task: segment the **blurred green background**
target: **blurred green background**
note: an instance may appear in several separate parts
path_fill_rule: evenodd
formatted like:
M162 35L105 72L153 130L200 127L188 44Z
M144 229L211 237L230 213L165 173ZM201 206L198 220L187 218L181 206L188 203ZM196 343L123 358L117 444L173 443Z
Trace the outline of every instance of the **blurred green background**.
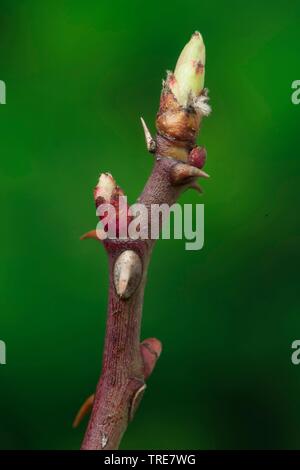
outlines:
M235 2L231 1L106 1L0 0L0 78L7 84L7 104L0 107L1 196L0 337L7 345L7 365L0 367L0 449L78 449L87 423L72 431L72 418L85 398L93 392L100 372L107 301L107 267L105 251L94 241L79 242L79 236L96 225L92 190L101 171L110 171L133 203L152 168L152 158L147 154L139 118L142 114L152 130L165 71L174 67L178 54L195 29L202 31L207 49L206 84L210 90L213 113L204 123L199 141L209 149L206 169L211 175L202 198L192 192L185 193L180 202L205 203L205 245L203 251L185 251L183 240L159 241L153 255L145 298L142 337L157 336L163 343L163 351L140 408L122 443L121 449L183 449L300 448L300 367L291 365L291 342L300 338L299 281L299 128L300 106L291 105L291 82L300 78L300 5L298 1Z

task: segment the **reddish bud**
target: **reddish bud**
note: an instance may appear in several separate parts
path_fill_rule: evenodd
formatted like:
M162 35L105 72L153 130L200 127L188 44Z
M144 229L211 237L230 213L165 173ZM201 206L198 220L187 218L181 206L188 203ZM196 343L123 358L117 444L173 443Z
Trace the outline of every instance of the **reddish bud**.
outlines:
M148 338L141 343L140 348L144 364L144 376L146 380L151 374L161 353L162 349L162 344L158 339L154 338Z
M196 167L200 169L204 167L206 161L207 153L205 148L203 147L196 147L192 149L192 150L189 154L188 159L188 163L191 165Z
M119 237L120 234L127 236L127 228L129 223L132 218L129 214L129 210L124 193L120 187L116 185L116 183L112 176L108 173L104 173L100 175L99 181L94 191L95 204L97 209L101 206L104 209L100 216L98 213L99 220L103 223L103 230L110 236L114 236ZM110 206L114 207L114 211L110 211ZM110 228L112 229L110 234Z

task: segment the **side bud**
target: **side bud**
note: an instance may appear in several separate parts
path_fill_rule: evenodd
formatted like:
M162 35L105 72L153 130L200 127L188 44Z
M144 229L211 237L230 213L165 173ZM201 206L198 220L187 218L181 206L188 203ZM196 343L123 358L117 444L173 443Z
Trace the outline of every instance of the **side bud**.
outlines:
M102 173L99 178L97 185L95 188L94 193L94 197L97 207L97 200L100 200L100 202L104 202L109 203L111 199L113 192L117 186L115 181L111 174L109 173Z
M128 299L135 291L140 283L142 275L142 263L140 258L136 252L132 250L126 250L119 256L115 263L114 268L114 283L116 291L119 297L123 299Z
M107 173L104 173L100 175L98 183L94 191L94 197L99 219L103 224L104 231L108 234L108 238L115 238L122 234L122 237L127 237L127 228L131 219L127 203L127 199L123 191L116 183L111 174Z
M206 161L207 155L206 149L203 147L196 147L191 150L191 151L188 157L188 162L189 164L198 168L201 169L204 167Z

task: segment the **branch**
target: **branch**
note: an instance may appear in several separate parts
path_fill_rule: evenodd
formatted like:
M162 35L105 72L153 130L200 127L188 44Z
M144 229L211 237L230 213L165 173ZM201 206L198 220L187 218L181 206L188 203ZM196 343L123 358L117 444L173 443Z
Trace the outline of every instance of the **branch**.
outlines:
M113 239L109 237L102 242L107 252L110 272L108 308L102 371L94 399L90 397L81 409L74 423L76 425L93 403L92 413L82 446L83 450L108 450L117 449L128 424L133 419L146 387L146 380L152 372L161 352L161 343L156 338L149 338L141 343L140 336L143 301L148 267L155 240L147 239ZM170 207L187 188L202 190L196 181L198 177L209 177L202 169L206 158L206 150L195 145L202 117L209 113L207 91L203 89L205 50L202 38L199 33L195 33L180 55L174 74L169 73L167 79L163 84L159 110L156 121L157 134L154 140L142 119L147 148L155 157L153 170L138 201L149 209L152 204L168 204ZM108 202L116 207L119 218L118 232L122 229L119 198L123 193L110 174L102 174L94 193L97 208ZM97 238L96 231L91 231L82 238ZM151 219L143 222L151 232ZM129 210L126 214L126 222L130 217Z

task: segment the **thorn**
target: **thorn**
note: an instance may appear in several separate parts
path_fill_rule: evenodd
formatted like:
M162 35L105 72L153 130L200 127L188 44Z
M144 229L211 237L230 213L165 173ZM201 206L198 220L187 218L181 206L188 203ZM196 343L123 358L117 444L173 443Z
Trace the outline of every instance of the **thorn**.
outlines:
M171 180L174 186L175 185L183 185L187 183L192 178L196 178L200 177L209 178L209 176L207 173L200 169L185 163L177 163L179 164L175 164L171 170Z
M98 236L97 238L97 234L96 230L92 230L84 234L80 237L80 240L90 239L94 239L99 240Z
M127 299L134 293L138 286L140 282L142 275L142 263L140 258L136 252L132 250L126 250L120 255L116 261L114 268L114 282L117 294L120 298Z
M150 153L154 153L156 149L156 143L155 141L152 137L150 132L143 118L141 116L141 122L143 127L145 138L147 149Z
M94 394L90 396L89 396L83 404L79 410L74 420L73 424L73 428L79 427L78 426L86 414L89 412L93 405L94 399Z
M197 169L198 171L198 175L199 177L210 178L210 175L203 171L204 170L198 169Z
M192 185L191 183L188 189L193 189L197 191L197 192L201 194L203 193L203 189L201 187L197 182L193 182Z

